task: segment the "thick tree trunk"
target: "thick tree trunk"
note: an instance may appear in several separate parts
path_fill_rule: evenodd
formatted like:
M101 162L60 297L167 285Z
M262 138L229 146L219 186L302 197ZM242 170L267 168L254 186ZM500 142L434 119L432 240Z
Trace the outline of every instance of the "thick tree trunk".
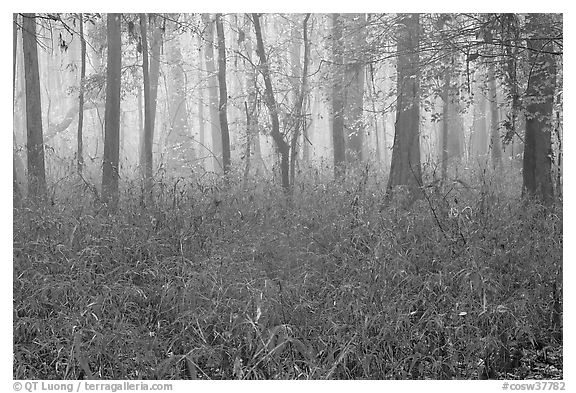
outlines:
M282 186L287 193L290 189L289 172L289 146L280 131L279 122L278 109L274 94L269 68L266 57L260 22L258 14L252 14L257 44L257 53L260 59L260 65L265 84L265 101L270 113L272 127L271 131L271 135L281 156L281 161L280 166L281 172Z
M86 44L84 36L83 21L83 14L79 13L79 36L81 48L81 70L80 77L79 100L78 131L77 129L77 170L79 174L82 174L84 162L83 157L83 136L84 104L84 89L86 69Z
M214 26L209 14L202 14L202 18L206 27L205 36L206 41L205 52L205 60L208 77L208 102L210 114L211 132L213 163L213 170L218 173L223 173L223 167L218 158L222 153L222 140L219 121L218 100L218 83L214 55Z
M333 76L334 80L332 90L332 132L333 152L334 174L335 179L344 179L346 170L345 163L344 114L344 106L343 71L339 69L343 66L342 21L340 15L336 13L332 15L332 54L334 66Z
M121 18L121 14L115 14L111 13L107 15L107 42L108 46L106 80L105 128L102 186L102 200L108 207L111 212L116 211L119 197L118 189L119 171L119 143L120 121L120 97L121 75L121 31L120 26Z
M226 79L226 59L225 38L221 14L216 14L216 26L218 41L218 74L219 96L219 116L221 135L223 171L225 176L229 173L231 166L230 143L227 114L227 101L228 97Z
M43 135L42 126L41 99L38 61L36 26L35 14L23 14L22 22L23 30L23 46L25 78L26 114L27 134L27 156L28 178L28 195L33 199L43 199L46 195L46 188Z
M528 18L527 29L533 36L527 40L529 69L531 69L526 96L526 128L524 142L523 177L523 188L524 192L536 197L549 204L553 198L553 188L551 174L551 133L553 126L553 106L556 83L556 67L555 60L551 54L547 53L555 51L553 41L539 37L545 37L547 32L546 26L549 26L551 16L543 14L530 14Z
M420 159L419 114L420 103L419 94L419 74L418 70L419 56L418 52L419 44L419 14L402 14L397 33L397 51L398 55L397 74L397 108L395 134L390 174L387 188L389 193L397 185L406 185L410 194L410 200L421 195L420 186L422 182Z

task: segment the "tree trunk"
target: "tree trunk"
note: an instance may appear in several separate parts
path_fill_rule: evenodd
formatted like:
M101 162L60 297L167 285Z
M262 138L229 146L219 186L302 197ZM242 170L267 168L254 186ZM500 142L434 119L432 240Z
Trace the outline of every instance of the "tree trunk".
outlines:
M121 14L113 14L111 13L107 15L107 41L108 49L107 60L106 83L105 124L104 152L103 163L102 188L102 199L104 203L108 205L109 211L113 212L117 210L119 195L118 191L119 169L119 140L120 118L120 97L121 75L121 30L120 26Z
M204 76L200 74L198 75L197 104L198 117L199 129L199 141L201 149L206 149L205 127L204 110ZM202 64L204 57L202 46L202 37L198 34L198 64ZM205 169L204 159L201 160L201 164ZM199 156L202 158L204 157L204 153Z
M151 186L153 178L153 145L155 130L155 122L157 107L157 95L159 82L160 60L160 51L162 44L162 34L163 30L160 26L156 26L154 30L150 44L150 49L146 52L148 72L149 98L149 106L148 110L149 124L148 134L146 134L146 128L144 123L142 114L143 110L143 96L142 86L138 86L138 113L139 128L141 133L140 154L140 167L142 174L142 178L149 182L146 187ZM146 43L148 47L148 36L146 33Z
M304 16L303 25L304 57L300 84L297 80L294 84L296 87L294 115L295 115L295 121L291 144L290 175L292 188L295 183L295 170L298 148L298 142L300 135L300 131L304 132L306 128L304 105L308 87L308 82L307 78L309 62L309 46L307 25L310 15L309 13ZM293 52L298 52L293 54L293 77L298 77L299 67L295 67L296 63L300 61L299 50L299 45L293 48ZM308 143L305 139L303 143Z
M265 85L265 99L271 118L272 128L270 133L281 156L281 164L280 164L282 184L285 192L288 192L290 188L289 173L289 146L284 139L284 135L280 132L278 111L279 112L275 98L264 46L260 23L259 14L252 14L257 44L257 53L260 59L260 69L264 79Z
M13 16L13 107L13 111L16 115L16 106L15 97L16 85L17 45L17 32L18 14L14 13ZM16 136L14 128L13 131L13 198L16 202L21 200L21 195L20 188L18 182L16 168L17 151L16 150Z
M223 171L226 176L229 172L231 167L230 146L227 112L227 99L228 97L226 79L226 59L225 38L221 14L216 14L216 26L218 41L218 75L219 97L219 115L221 135Z
M491 156L493 168L498 167L502 162L502 157L501 142L499 132L499 118L497 94L495 71L493 62L488 65L489 90L490 110L491 119L490 126L490 144Z
M169 116L169 128L166 143L168 150L167 168L172 175L186 175L182 168L190 165L195 156L193 148L193 139L188 120L188 108L186 94L186 80L184 70L182 65L183 61L180 44L178 36L175 35L166 46L170 73L169 74L168 84L169 98L168 102Z
M153 163L152 140L153 134L151 110L151 92L149 66L148 52L147 21L147 14L140 14L140 21L143 62L143 81L144 103L144 179L145 191L147 198L151 197L153 181Z
M86 45L83 28L83 14L79 13L79 36L81 48L81 70L80 77L79 100L78 131L77 129L77 170L79 174L82 174L84 162L83 159L83 126L84 90L86 67Z
M219 121L218 100L218 83L214 55L214 26L209 14L202 14L202 18L206 27L205 37L206 39L205 56L206 68L208 76L208 102L210 114L211 132L213 163L213 170L218 173L222 173L223 167L218 158L222 153L222 140Z
M451 72L451 67L447 66L444 72L444 83L442 97L443 102L442 105L442 116L441 139L441 178L444 182L447 178L448 156L448 142L449 124L450 120L449 118L450 94Z
M23 46L25 78L26 114L27 134L27 156L28 178L28 195L33 199L41 199L46 197L46 188L43 135L42 126L41 99L38 60L36 26L35 14L23 14Z
M397 33L397 109L394 141L390 174L387 188L389 193L395 186L406 185L409 192L409 200L419 197L421 193L420 186L422 182L420 159L419 114L419 74L418 70L419 56L418 52L419 46L419 14L402 14Z
M258 129L257 96L257 69L252 66L252 53L253 49L249 29L247 29L246 36L244 41L245 45L245 52L249 65L248 64L249 69L246 82L248 94L248 112L247 117L249 117L250 121L247 125L247 142L251 145L247 148L254 157L253 165L256 176L263 170L263 162L260 145L260 134ZM246 164L247 169L245 169L246 177L248 176L249 167L251 163L250 159ZM245 16L245 24L251 24L248 13Z
M470 157L477 157L484 161L487 151L488 143L486 111L486 98L483 91L477 86L474 96L473 119L473 129L470 144Z
M363 57L366 50L366 18L365 14L350 14L347 19L352 19L349 24L351 31L350 54L351 52L352 58L348 60L353 63L346 71L346 86L348 86L346 94L346 107L345 111L347 136L348 144L346 153L348 163L361 162L363 158L364 126L363 117L365 73L365 69Z
M553 52L555 48L553 42L546 38L547 28L551 21L551 16L544 14L529 14L527 24L527 30L534 36L527 39L528 53L528 67L531 71L528 82L528 86L526 94L526 126L524 142L523 177L523 191L547 203L551 202L553 198L553 188L551 176L551 131L553 127L553 105L556 82L556 67L555 60L549 52Z
M332 90L332 131L333 151L334 173L335 179L339 180L344 178L346 170L345 165L345 149L344 126L344 105L343 72L338 68L343 66L342 20L339 14L332 14L332 54L334 66L333 73L334 80Z

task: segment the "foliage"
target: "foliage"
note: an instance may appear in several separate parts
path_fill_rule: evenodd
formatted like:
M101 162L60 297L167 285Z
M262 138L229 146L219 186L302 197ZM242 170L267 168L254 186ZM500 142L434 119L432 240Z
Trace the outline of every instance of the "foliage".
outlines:
M89 192L63 183L53 205L40 207L29 205L14 209L14 379L73 379L80 378L127 379L380 379L561 378L562 259L562 206L543 207L529 200L520 201L511 187L510 175L481 172L443 185L433 184L425 188L426 198L407 208L398 200L384 201L382 174L365 169L341 183L326 181L312 170L304 171L291 200L277 201L282 192L275 183L251 179L244 184L231 178L227 186L214 181L163 181L155 184L155 206L143 206L138 184L126 185L118 215L107 216Z

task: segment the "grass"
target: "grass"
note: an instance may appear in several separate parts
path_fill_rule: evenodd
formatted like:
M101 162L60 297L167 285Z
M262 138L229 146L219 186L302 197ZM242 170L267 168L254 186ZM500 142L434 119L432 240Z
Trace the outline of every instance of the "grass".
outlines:
M400 198L384 199L382 177L372 172L340 184L304 174L290 202L274 184L263 180L228 185L166 182L157 184L155 207L143 207L136 187L125 189L118 214L106 215L89 192L71 184L58 186L63 190L49 206L22 206L14 209L14 379L385 379L562 378L562 206L545 207L520 197L506 175L470 175L467 180L426 187L426 197L405 208Z

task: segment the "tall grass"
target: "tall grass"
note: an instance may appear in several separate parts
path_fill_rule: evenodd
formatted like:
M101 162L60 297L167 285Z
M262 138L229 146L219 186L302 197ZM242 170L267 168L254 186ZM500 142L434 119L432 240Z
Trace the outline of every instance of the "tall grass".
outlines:
M14 209L14 377L18 379L65 379L88 378L119 379L308 379L517 378L534 377L530 353L561 346L562 280L562 204L546 207L522 198L505 175L473 174L466 179L425 187L426 197L407 208L399 198L385 198L383 177L376 172L360 172L339 184L305 172L288 199L276 185L265 180L222 183L163 180L156 185L155 205L145 207L138 184L125 187L119 212L109 216L98 204L89 188L63 184L53 204L40 206L25 205Z

